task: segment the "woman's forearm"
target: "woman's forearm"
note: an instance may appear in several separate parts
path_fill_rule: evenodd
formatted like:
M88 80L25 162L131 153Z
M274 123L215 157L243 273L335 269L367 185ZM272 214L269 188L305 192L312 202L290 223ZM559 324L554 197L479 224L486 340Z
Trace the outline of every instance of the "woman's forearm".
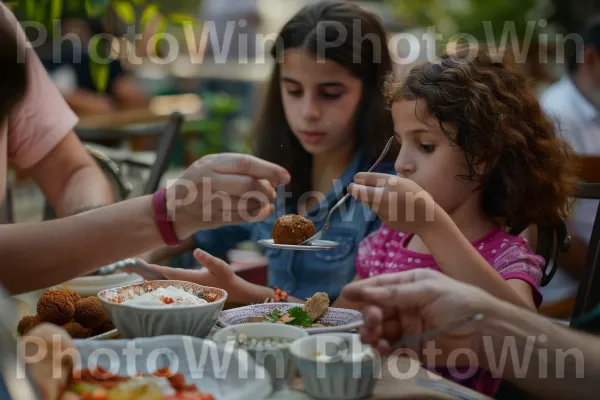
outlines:
M484 360L492 374L496 371L503 377L534 396L546 399L597 399L600 388L600 338L585 334L560 326L549 319L534 313L519 309L510 304L502 302L493 313L486 314L483 321L483 344L485 352Z
M150 196L145 196L69 217L35 224L17 224L0 226L0 256L2 284L13 293L20 293L54 285L87 273L99 267L142 252L162 244L162 239L154 223Z
M481 288L494 296L519 306L531 308L531 304L524 299L497 273L492 269L488 263L465 237L452 220L441 208L436 207L435 222L428 222L427 228L418 233L443 272L450 277Z

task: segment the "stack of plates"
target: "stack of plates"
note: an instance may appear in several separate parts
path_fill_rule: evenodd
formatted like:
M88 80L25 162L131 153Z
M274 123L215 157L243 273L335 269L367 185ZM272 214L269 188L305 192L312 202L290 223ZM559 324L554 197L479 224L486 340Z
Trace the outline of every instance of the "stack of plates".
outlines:
M100 276L84 276L63 283L59 286L73 290L81 295L82 297L95 296L101 291L112 288L143 282L144 278L136 274L122 273L117 273L115 274Z

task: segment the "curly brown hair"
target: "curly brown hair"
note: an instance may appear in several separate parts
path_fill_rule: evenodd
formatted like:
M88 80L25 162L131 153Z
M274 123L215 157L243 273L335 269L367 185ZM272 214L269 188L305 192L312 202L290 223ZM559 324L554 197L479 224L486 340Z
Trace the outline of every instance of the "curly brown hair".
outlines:
M461 178L480 181L479 187L482 193L482 210L490 217L509 227L524 228L532 224L553 224L561 217L568 217L571 206L571 197L576 195L576 162L570 146L556 135L554 123L544 114L532 89L524 77L509 65L495 59L489 49L482 46L474 47L456 46L435 62L427 62L414 68L403 78L389 77L386 86L386 97L389 104L402 99L414 100L421 99L425 101L429 112L436 118L444 134L464 151L469 173ZM482 172L478 167L482 162L486 165Z

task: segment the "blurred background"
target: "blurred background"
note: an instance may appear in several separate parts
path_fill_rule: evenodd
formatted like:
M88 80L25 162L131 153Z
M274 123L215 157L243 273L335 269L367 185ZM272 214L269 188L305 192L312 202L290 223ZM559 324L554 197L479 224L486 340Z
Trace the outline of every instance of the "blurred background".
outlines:
M263 85L272 67L267 51L254 39L257 34L272 35L300 8L313 0L19 0L9 3L21 21L45 66L71 106L81 118L77 132L85 142L100 149L117 163L133 195L140 193L155 161L157 141L171 112L178 111L185 115L186 121L168 157L168 166L163 178L174 176L189 163L205 154L224 151L247 151L246 139L259 104ZM390 47L400 73L433 52L430 42L439 47L457 34L470 35L475 39L508 47L506 57L525 55L524 62L517 63L540 92L563 74L565 66L564 58L571 42L564 45L557 39L578 31L595 11L598 0L365 0L354 2L376 13L382 20L390 35ZM12 176L15 221L37 220L44 211L44 201L33 186L15 172ZM94 52L109 63L95 63L89 52ZM237 39L239 34L247 34L247 47ZM228 48L222 46L229 34L233 35ZM48 35L39 34L44 28Z

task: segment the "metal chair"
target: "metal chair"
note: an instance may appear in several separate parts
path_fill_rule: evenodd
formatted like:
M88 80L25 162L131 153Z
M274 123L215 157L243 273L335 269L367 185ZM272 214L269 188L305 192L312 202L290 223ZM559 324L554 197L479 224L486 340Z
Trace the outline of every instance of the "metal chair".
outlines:
M129 198L132 192L132 187L123 175L121 166L126 164L136 167L146 168L150 170L149 179L145 182L142 194L152 194L157 190L164 175L169 165L177 140L180 136L184 119L183 115L179 113L173 113L170 118L162 134L160 135L155 148L156 157L153 163L149 164L143 163L133 159L113 160L101 152L90 147L86 146L90 153L98 163L115 189L116 202ZM45 203L44 220L55 218L55 214L48 202Z
M596 213L593 227L587 250L586 262L583 276L581 280L571 321L571 326L575 327L572 322L584 314L591 311L600 304L600 257L599 253L600 249L600 202ZM578 198L585 199L600 200L600 183L582 183L580 186L580 193Z
M535 250L536 253L544 258L545 262L541 284L542 287L548 285L552 279L558 268L558 261L559 253L566 253L570 246L571 241L566 222L561 218L555 225L537 225L537 244ZM523 232L525 228L516 227L509 231L510 234L516 236Z
M4 200L2 204L0 204L0 224L11 224L14 222L14 218L12 202L12 190L10 186L10 182L7 182L6 185Z

